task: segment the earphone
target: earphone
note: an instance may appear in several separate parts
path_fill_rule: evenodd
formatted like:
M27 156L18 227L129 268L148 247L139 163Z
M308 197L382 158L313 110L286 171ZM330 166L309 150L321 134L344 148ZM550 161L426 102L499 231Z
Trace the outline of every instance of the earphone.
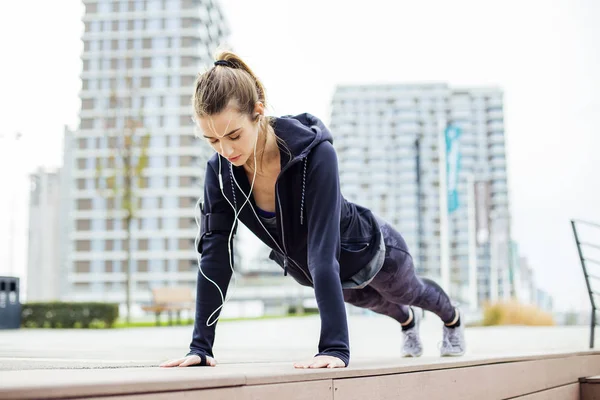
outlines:
M232 178L240 189L246 198L246 200L242 205L238 211L236 208L226 196L224 192L222 174L221 154L218 154L219 168L218 176L220 189L223 196L234 211L234 221L228 239L228 250L230 266L234 279L234 286L230 294L234 292L237 282L237 280L233 266L232 248L231 250L232 237L239 215L246 204L250 201L250 197L244 193L239 186L232 173L231 174ZM211 323L209 323L214 314L218 312L227 302L231 298L231 294L226 299L219 285L203 273L201 266L200 252L197 251L201 233L201 227L199 222L197 209L198 209L202 199L197 200L194 210L195 220L198 227L198 231L195 240L195 245L198 268L203 277L213 284L219 292L221 298L222 304L211 313L206 322L206 326L211 326L217 322L219 318L217 318ZM252 192L255 181L257 169L256 160L256 150L258 138L258 132L260 125L257 128L257 132L254 147L254 159L255 165L253 177L250 189L250 195ZM260 122L260 113L258 116ZM229 123L225 130L229 127ZM230 169L233 173L231 169L231 162L230 165Z

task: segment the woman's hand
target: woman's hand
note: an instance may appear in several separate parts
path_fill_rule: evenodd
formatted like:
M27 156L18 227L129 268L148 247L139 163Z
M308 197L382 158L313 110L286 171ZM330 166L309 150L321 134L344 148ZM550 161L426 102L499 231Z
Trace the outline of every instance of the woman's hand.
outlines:
M295 363L294 366L296 368L344 368L345 364L342 360L336 357L330 356L326 356L323 355L319 356L315 356L312 361Z
M161 367L184 367L196 365L201 364L202 361L199 355L191 355L183 358L166 361L159 365ZM208 365L213 367L217 365L216 361L212 357L206 356Z

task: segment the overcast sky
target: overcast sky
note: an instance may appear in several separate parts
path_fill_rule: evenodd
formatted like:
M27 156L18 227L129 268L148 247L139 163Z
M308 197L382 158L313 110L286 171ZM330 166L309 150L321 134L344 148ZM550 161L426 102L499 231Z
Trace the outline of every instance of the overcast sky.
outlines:
M388 1L351 2L347 1L221 0L232 31L230 43L264 81L273 115L310 112L329 122L329 102L336 83L387 83L444 82L456 86L492 85L504 89L506 137L513 236L536 271L538 283L553 294L559 309L588 307L585 286L568 220L574 217L600 222L600 112L600 2L592 0L534 1L484 1L480 0ZM63 125L77 126L82 21L82 5L76 0L47 1L35 0L26 2L0 1L0 50L4 60L0 65L0 135L20 130L24 135L19 149L0 138L0 180L16 191L17 207L10 207L11 190L3 186L0 201L0 273L6 272L9 215L16 215L19 274L24 269L26 226L26 172L38 165L59 165Z

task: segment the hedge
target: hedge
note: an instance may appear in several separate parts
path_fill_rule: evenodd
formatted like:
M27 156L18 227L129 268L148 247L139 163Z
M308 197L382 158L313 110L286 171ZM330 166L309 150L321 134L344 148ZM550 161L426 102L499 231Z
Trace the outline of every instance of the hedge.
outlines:
M553 319L552 314L544 311L533 305L521 304L514 300L501 302L491 304L484 304L484 311L483 326L500 325L517 325L540 326L551 326L555 324Z
M39 302L37 303L27 303L22 305L21 319L21 326L27 328L112 328L119 315L119 308L117 303L81 302Z

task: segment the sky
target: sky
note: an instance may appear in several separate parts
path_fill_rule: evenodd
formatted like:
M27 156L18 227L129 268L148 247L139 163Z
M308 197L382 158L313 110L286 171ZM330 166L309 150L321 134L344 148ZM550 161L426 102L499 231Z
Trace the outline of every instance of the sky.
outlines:
M336 84L445 82L452 86L490 85L504 90L507 161L512 234L535 271L538 284L552 294L559 310L586 309L589 303L569 222L572 217L600 222L600 179L596 176L600 168L600 24L600 2L592 0L531 1L433 0L429 1L373 0L368 2L260 0L220 0L231 29L230 46L244 58L266 86L271 116L309 112L329 122L329 103ZM39 165L60 165L63 126L77 127L78 100L83 6L76 0L61 0L62 7L58 13L56 2L34 0L27 2L0 2L0 51L6 61L0 64L0 136L19 131L24 135L17 144L0 137L0 180L3 184L0 199L0 273L6 272L11 215L16 223L15 240L18 275L23 273L25 261L27 173Z

